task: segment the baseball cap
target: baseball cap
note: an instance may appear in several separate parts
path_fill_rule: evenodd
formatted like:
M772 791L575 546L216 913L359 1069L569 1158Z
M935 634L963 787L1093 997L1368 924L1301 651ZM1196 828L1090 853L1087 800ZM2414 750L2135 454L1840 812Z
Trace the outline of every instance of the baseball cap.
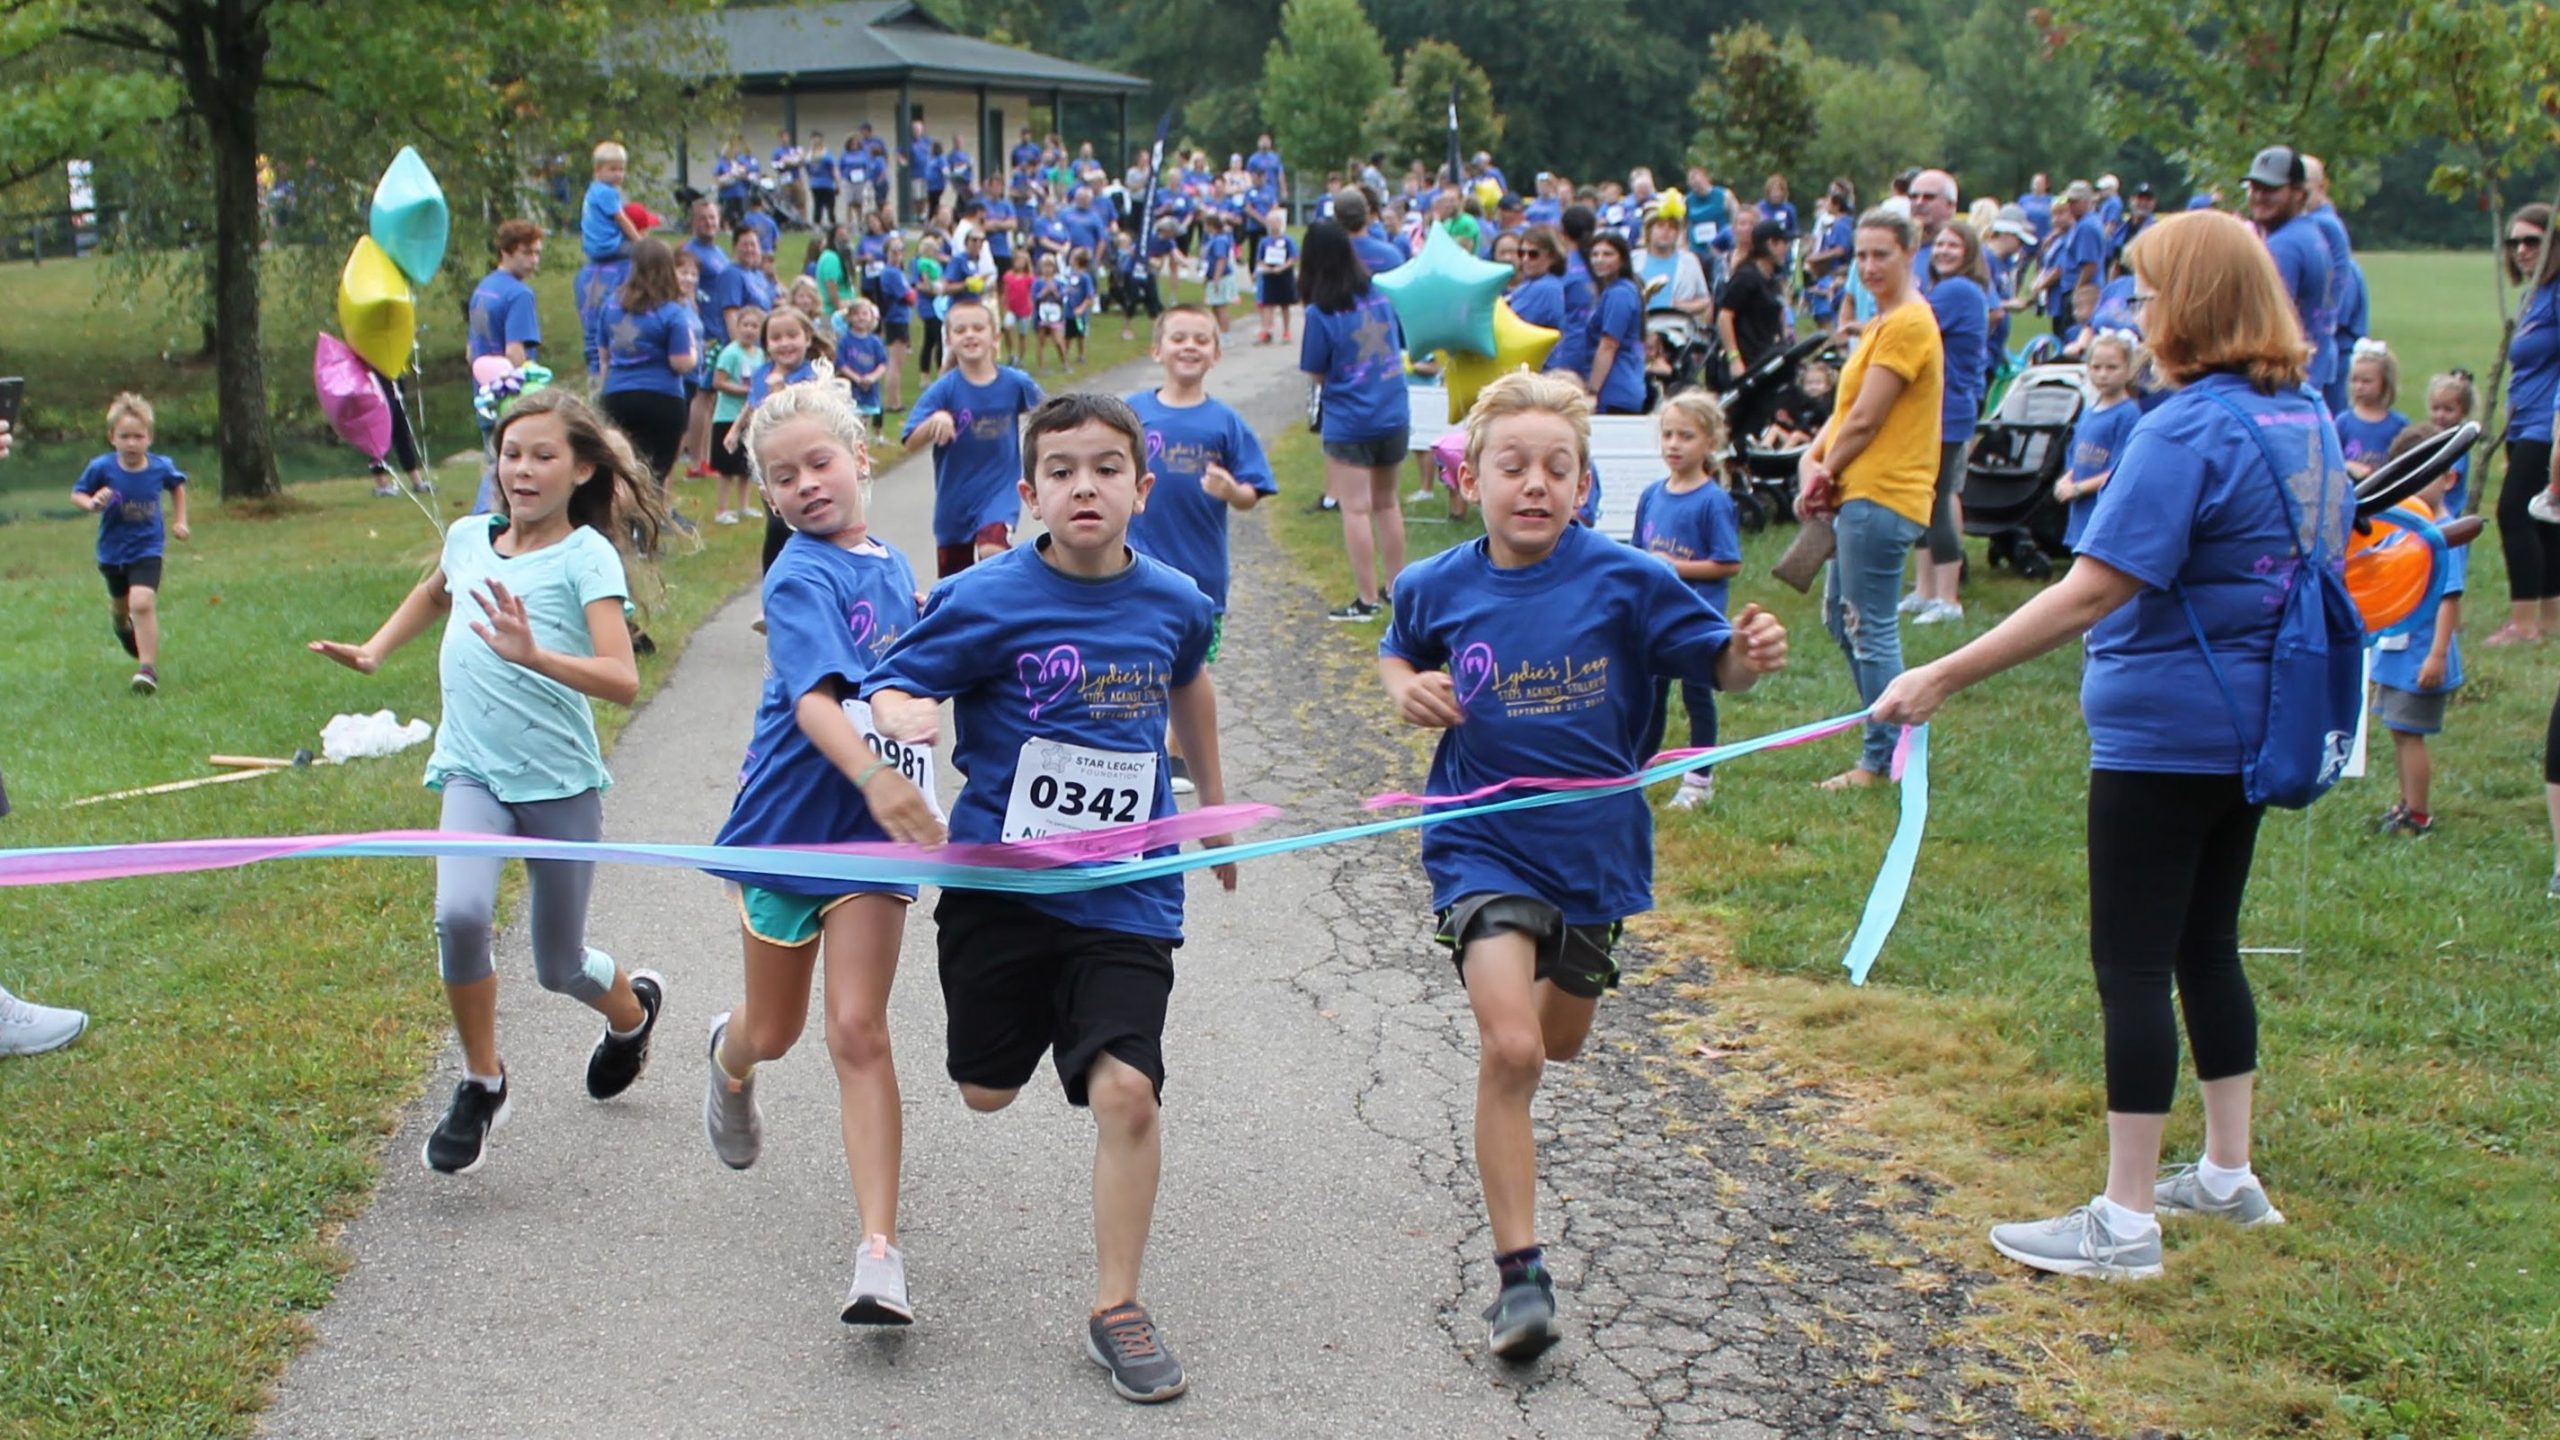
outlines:
M2289 146L2275 145L2264 148L2257 153L2244 177L2246 182L2271 187L2306 184L2307 172L2301 157Z
M2134 187L2132 194L2136 197L2152 197L2155 193L2152 185L2148 182L2140 182Z
M2034 237L2034 228L2022 206L2013 203L2001 206L1990 228L1991 233L2005 233L2022 240L2032 241Z
M1504 194L1498 202L1497 208L1502 211L1518 211L1525 210L1525 202L1516 194Z
M2120 182L2116 176L2112 174L2101 175L2095 186L2100 192L2113 192L2120 189Z

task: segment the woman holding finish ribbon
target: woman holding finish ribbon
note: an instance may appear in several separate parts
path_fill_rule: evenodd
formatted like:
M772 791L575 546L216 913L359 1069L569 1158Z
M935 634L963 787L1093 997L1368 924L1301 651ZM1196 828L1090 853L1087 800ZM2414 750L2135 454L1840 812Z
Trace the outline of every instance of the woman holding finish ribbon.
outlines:
M2271 258L2247 226L2223 212L2197 211L2158 223L2128 253L2155 363L2178 391L2136 427L2085 528L2070 572L1972 644L1898 678L1873 705L1884 724L1923 724L1957 691L2089 634L2081 701L2092 744L2088 818L2091 954L2102 1005L2110 1162L2104 1193L2055 1220L1997 1225L1990 1238L2001 1253L2039 1270L2112 1279L2155 1277L2163 1266L2157 1213L2206 1215L2246 1227L2283 1222L2249 1166L2257 1023L2236 932L2262 808L2247 801L2241 772L2256 744L2203 699L2227 685L2234 717L2265 717L2280 595L2309 534L2328 527L2339 555L2355 501L2329 420L2303 387L2310 350ZM2186 1021L2207 1116L2204 1157L2161 1175L2158 1161L2179 1064L2174 995Z

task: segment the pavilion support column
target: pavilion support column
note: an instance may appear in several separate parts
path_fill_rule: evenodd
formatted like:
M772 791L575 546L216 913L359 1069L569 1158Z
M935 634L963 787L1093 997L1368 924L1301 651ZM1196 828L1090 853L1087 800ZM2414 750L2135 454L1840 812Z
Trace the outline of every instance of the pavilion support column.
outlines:
M913 172L907 159L912 115L912 96L910 82L902 75L897 94L897 110L889 141L896 163L892 166L893 181L901 193L893 198L891 214L906 214L912 220L922 220L920 199L914 198L921 176Z

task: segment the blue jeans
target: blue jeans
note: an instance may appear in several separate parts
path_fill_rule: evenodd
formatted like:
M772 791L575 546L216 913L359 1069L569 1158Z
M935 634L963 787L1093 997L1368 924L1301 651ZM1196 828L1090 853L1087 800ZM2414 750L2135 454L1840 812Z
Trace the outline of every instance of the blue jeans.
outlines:
M1859 499L1843 504L1834 521L1836 549L1827 571L1823 605L1824 623L1848 659L1862 702L1871 705L1903 668L1898 594L1906 557L1925 527L1873 501ZM1860 767L1880 776L1889 773L1897 728L1872 721L1866 726Z

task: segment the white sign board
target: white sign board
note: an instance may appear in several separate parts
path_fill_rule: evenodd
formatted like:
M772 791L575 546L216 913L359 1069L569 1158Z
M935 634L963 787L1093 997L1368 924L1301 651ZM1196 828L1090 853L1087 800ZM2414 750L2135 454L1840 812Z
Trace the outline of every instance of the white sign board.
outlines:
M1595 531L1620 542L1632 541L1637 503L1644 489L1664 474L1654 417L1642 415L1595 416L1591 424L1591 459L1602 488Z
M1427 450L1452 429L1460 428L1449 421L1449 397L1445 386L1408 379L1407 386L1409 414L1409 450Z

